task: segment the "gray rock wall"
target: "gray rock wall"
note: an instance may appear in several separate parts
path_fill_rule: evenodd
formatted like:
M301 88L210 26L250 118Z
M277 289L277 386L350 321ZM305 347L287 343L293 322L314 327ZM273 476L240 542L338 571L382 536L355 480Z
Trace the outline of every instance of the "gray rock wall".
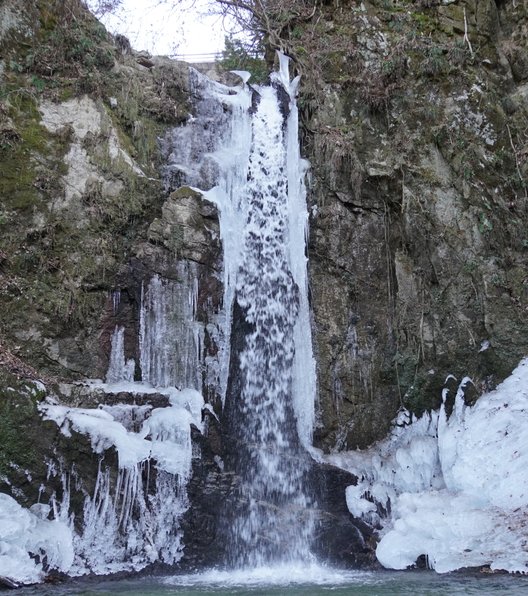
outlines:
M526 353L528 343L526 253L527 186L526 131L528 112L525 59L527 10L523 3L490 1L406 2L395 0L325 5L319 19L293 31L289 42L304 80L300 101L304 114L305 152L312 164L310 255L311 290L318 367L320 424L315 442L327 450L362 447L383 436L393 415L402 404L417 413L438 405L446 375L471 376L480 392L503 379Z

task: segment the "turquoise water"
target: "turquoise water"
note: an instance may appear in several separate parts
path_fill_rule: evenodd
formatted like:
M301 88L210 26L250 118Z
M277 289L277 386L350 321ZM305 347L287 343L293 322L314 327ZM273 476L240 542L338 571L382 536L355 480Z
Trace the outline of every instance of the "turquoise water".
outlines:
M350 572L339 574L334 584L329 576L322 578L322 582L312 581L304 583L294 576L295 583L278 584L271 577L268 582L263 578L244 578L238 574L234 575L225 573L207 574L196 576L148 577L142 579L105 581L79 580L57 586L41 586L19 590L17 594L25 596L33 595L52 596L99 596L119 594L127 594L133 596L197 596L203 594L221 596L229 595L248 596L393 596L403 595L438 596L474 595L485 596L512 596L528 594L528 576L515 576L491 574L451 574L441 575L428 571L386 572Z

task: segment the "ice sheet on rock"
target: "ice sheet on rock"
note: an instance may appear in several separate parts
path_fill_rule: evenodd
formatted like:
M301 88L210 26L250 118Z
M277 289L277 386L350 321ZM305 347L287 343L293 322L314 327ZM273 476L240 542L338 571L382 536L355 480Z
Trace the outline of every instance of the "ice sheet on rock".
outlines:
M425 413L419 420L413 417L406 411L401 411L395 421L389 437L367 450L332 454L323 458L328 462L348 470L358 477L358 484L347 488L347 504L352 514L363 518L373 524L379 524L381 520L374 502L379 503L385 511L390 511L390 505L400 493L440 489L445 486L439 459L437 435L438 412Z
M225 397L229 367L231 319L237 272L239 268L244 234L244 224L247 218L246 207L241 199L247 181L248 163L251 141L251 93L247 85L234 89L214 82L196 71L191 71L191 84L196 115L186 126L175 129L167 136L163 143L166 162L165 179L168 188L175 189L183 184L200 189L205 198L214 203L218 207L223 255L223 278L224 294L222 311L218 316L215 342L219 349L218 356L206 359L205 379L215 379L222 401Z
M174 564L182 555L180 520L189 505L186 486L191 473L192 449L190 426L194 425L201 429L201 411L204 403L202 395L193 389L157 388L141 384L123 382L109 386L101 382L94 382L90 385L105 390L162 393L168 396L172 406L164 408L120 404L93 409L71 408L49 404L42 406L44 417L56 422L66 436L73 431L89 436L93 450L100 455L113 446L118 454L119 468L116 474L101 460L93 493L85 496L82 529L70 517L70 486L79 480L74 469L60 471L63 487L61 502L54 502L55 516L72 525L75 561L70 573L76 575L88 573L106 574L126 570L138 570L155 561ZM58 473L56 467L50 473Z
M111 351L106 379L106 383L116 383L122 381L129 382L133 381L134 376L135 362L133 359L126 359L124 345L124 340L125 328L121 326L116 326L111 339Z
M43 580L46 574L41 563L36 561L31 555L39 555L42 561L45 556L48 568L66 572L70 570L74 557L71 531L67 525L59 521L46 519L46 515L49 511L49 507L44 506L35 509L38 515L33 511L23 508L10 496L0 493L0 575L8 578L17 583L24 584L36 583Z
M178 274L178 282L165 280L155 275L142 290L140 317L140 335L139 340L142 381L159 386L191 387L198 390L202 389L202 379L201 368L204 327L202 323L196 321L197 293L197 281L198 277L197 264L189 261L181 261L175 264Z
M104 411L110 414L116 422L120 423L128 431L139 432L143 423L150 414L153 408L151 405L140 405L117 404L113 405L104 405L98 406Z
M359 475L359 486L347 488L347 502L352 512L369 520L382 521L385 525L384 534L377 548L378 559L386 567L402 569L414 564L418 556L426 554L430 566L441 573L465 567L488 565L492 568L516 572L528 572L528 542L525 537L528 524L528 376L528 359L524 359L508 378L493 391L483 395L472 408L464 403L463 389L470 379L463 380L457 393L452 414L447 418L445 408L406 425L397 425L390 437L367 451L331 456L331 461ZM391 517L383 520L373 510L373 500L385 505L390 501Z
M288 59L279 53L283 84L288 81L287 89L291 99L286 134L286 164L288 187L288 255L290 269L294 280L299 290L298 314L294 329L295 356L293 370L293 399L298 431L301 442L306 449L311 448L315 413L316 383L316 365L313 353L311 327L310 308L308 298L308 260L305 249L308 238L308 215L305 185L304 181L309 164L306 160L301 159L298 135L299 127L298 109L294 100L299 82L299 76L289 83Z
M145 421L142 431L142 435L151 442L151 448L150 457L156 461L157 466L169 473L181 475L182 479L186 480L190 477L192 452L190 426L194 421L193 415L187 410L179 406L174 406L170 408L161 408L153 410L151 416Z
M493 569L527 573L528 569L528 554L526 540L526 528L528 524L528 514L526 509L509 510L483 505L482 501L463 493L453 493L444 489L443 491L423 493L404 493L395 502L393 513L394 524L378 545L376 553L378 559L386 568L405 569L414 564L419 556L425 554L430 567L441 573L447 572L466 567L476 567L488 565Z
M63 406L43 406L44 419L55 421L65 435L70 437L72 430L90 437L91 445L94 452L100 454L111 447L115 447L118 453L119 467L124 468L133 468L140 462L147 460L151 453L151 445L139 434L128 432L122 424L116 421L110 413L101 409L70 408Z
M202 431L201 412L205 402L202 395L199 391L190 388L178 389L174 387L155 387L148 383L133 382L105 383L99 380L92 380L83 383L95 389L99 389L107 393L112 394L127 393L139 395L157 394L167 396L171 404L185 409L193 415L192 424ZM103 406L105 411L112 413L111 407ZM120 409L133 407L137 409L137 406L127 406L122 404Z
M453 414L447 419L444 407L441 411L438 430L440 458L446 484L448 489L465 493L493 505L504 508L527 507L528 500L528 359L525 359L497 389L481 397L473 407L465 406L462 389L457 392Z

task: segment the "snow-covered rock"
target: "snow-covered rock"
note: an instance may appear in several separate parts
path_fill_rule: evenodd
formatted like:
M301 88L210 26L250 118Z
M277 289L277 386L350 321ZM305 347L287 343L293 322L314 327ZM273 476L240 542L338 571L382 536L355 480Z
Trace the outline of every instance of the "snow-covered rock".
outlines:
M347 488L347 502L351 513L384 526L376 554L383 566L400 570L412 566L420 555L426 555L430 567L442 573L461 568L489 565L491 569L528 573L528 359L524 359L509 377L493 391L483 395L472 408L464 403L464 387L470 380L465 378L460 385L452 414L448 418L444 404L439 411L428 414L418 420L401 414L390 437L367 451L330 456L332 462L349 470L360 477L359 486ZM389 514L385 519L377 513L375 503L382 505Z

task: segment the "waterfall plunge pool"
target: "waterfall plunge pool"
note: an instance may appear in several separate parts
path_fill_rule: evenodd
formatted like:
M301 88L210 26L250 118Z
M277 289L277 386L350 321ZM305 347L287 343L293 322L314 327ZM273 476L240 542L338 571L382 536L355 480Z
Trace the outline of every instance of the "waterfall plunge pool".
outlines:
M201 574L145 578L125 580L75 580L62 585L50 586L42 585L20 589L17 593L23 596L101 596L113 594L127 594L131 596L189 596L203 594L222 596L230 595L245 596L317 596L327 594L333 596L396 596L402 595L431 596L475 595L484 596L511 596L528 593L528 576L463 572L440 575L432 571L348 571L315 566L289 566L248 570L223 571L213 570Z

